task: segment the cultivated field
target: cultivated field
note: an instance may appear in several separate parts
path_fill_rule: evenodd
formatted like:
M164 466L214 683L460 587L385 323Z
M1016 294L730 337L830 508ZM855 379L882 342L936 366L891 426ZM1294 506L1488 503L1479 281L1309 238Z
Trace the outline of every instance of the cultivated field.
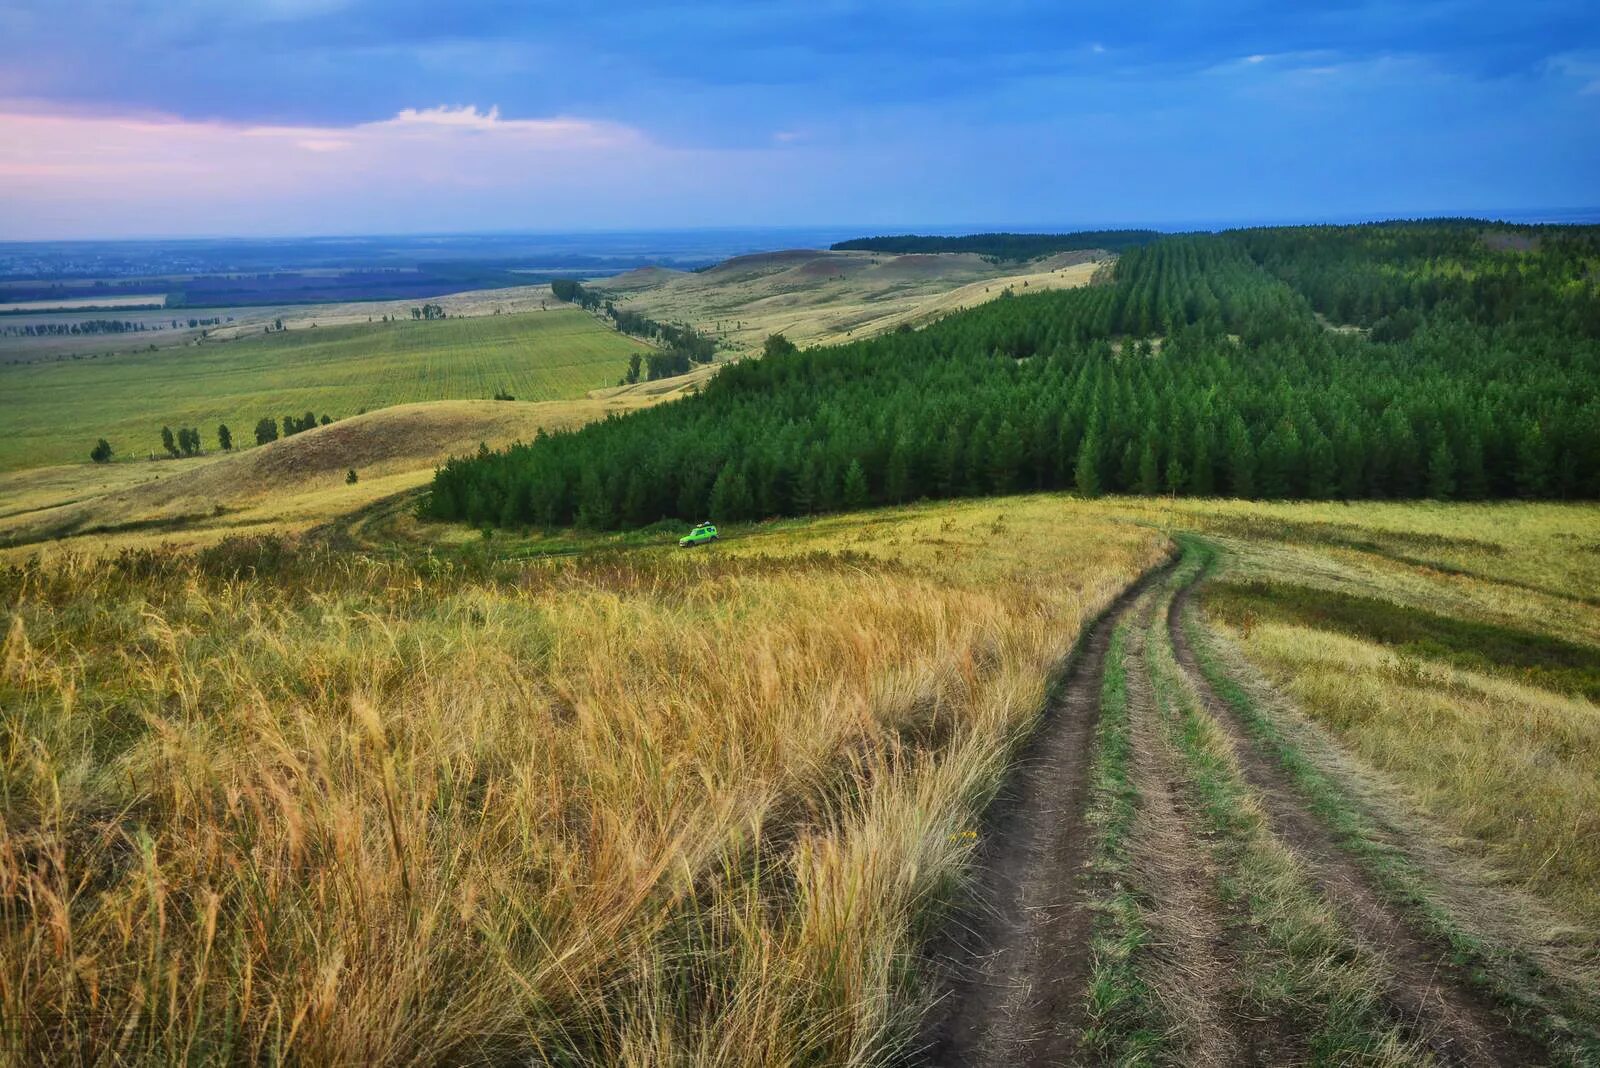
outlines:
M426 322L407 320L247 335L233 341L102 358L0 366L0 412L8 431L0 443L0 471L84 460L97 437L107 437L120 457L142 457L161 450L160 427L198 426L206 449L214 448L217 423L227 423L238 444L252 444L256 420L311 411L339 418L393 404L442 399L487 399L502 388L521 400L575 399L594 388L616 384L641 343L608 330L586 313L552 304L551 310Z
M166 298L165 294L143 295L70 298L52 300L20 301L0 304L0 312L22 312L94 309L140 308L145 309L164 306Z
M402 300L358 301L159 309L121 308L112 313L97 311L60 311L12 312L0 317L0 328L15 328L110 318L144 325L144 330L117 335L99 334L20 336L0 332L0 364L92 357L190 345L200 339L227 340L259 334L268 326L289 331L380 322L386 317L407 320L424 298ZM468 291L428 299L453 318L526 312L558 306L546 284ZM147 305L165 300L162 294L122 298ZM1 307L12 310L22 306L15 302ZM197 321L196 327L187 325L191 317Z
M686 321L738 352L758 351L768 335L780 332L799 345L835 344L906 326L915 328L941 316L997 298L1009 287L1018 294L1085 285L1109 256L1101 252L1065 253L1027 264L993 263L973 254L927 254L897 255L800 249L738 257L697 273L649 267L590 284L614 299L620 307L662 321Z
M638 395L603 401L439 401L397 405L349 418L261 446L193 458L98 465L76 464L0 474L0 549L18 560L37 552L105 551L161 545L199 546L236 534L289 534L330 523L385 498L424 486L437 466L450 457L531 439L540 431L555 431L653 404L658 396ZM349 485L346 474L356 470L358 482Z

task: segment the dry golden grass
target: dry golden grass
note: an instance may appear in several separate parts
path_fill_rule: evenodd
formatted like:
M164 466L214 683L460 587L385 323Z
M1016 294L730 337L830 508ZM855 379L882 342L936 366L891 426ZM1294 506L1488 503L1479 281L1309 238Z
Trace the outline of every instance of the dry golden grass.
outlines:
M962 836L1041 703L1047 673L1090 615L1165 551L1161 537L1058 497L906 509L775 527L707 551L644 550L522 562L469 553L389 559L227 544L194 557L152 552L99 561L76 557L0 572L6 627L0 681L0 1055L12 1063L297 1061L323 1064L519 1060L637 1064L868 1063L882 1058L916 1010L909 965L918 935L955 883L971 842Z
M1305 627L1263 624L1240 636L1243 649L1291 700L1336 732L1365 762L1405 782L1421 806L1458 833L1482 844L1500 865L1532 890L1600 930L1600 740L1600 711L1592 702L1390 651L1379 644Z
M540 430L564 429L657 402L660 398L646 395L613 399L537 402L446 401L399 405L356 416L261 446L192 459L76 466L0 474L0 491L6 492L7 512L0 515L0 542L22 545L89 532L64 547L95 551L152 546L165 539L204 545L236 533L290 533L339 517L389 495L425 485L437 464L487 444L491 449L531 438ZM346 472L357 470L359 483L346 485Z
M1600 664L1600 509L1593 505L1288 504L1126 501L1106 505L1116 512L1208 533L1228 551L1225 578L1250 583L1226 597L1227 611L1209 615L1285 695L1364 763L1389 777L1438 824L1482 852L1511 879L1593 932L1600 927L1600 707L1553 676L1497 661L1503 641L1538 650L1553 641ZM1385 644L1377 612L1437 628L1439 622L1476 627L1463 638ZM1318 596L1343 597L1372 614L1371 631L1317 620ZM1310 618L1279 611L1285 590L1296 605L1312 607Z
M614 296L620 306L661 320L686 321L720 340L737 354L758 351L768 334L781 333L802 346L835 344L867 337L906 325L914 328L951 312L998 298L1008 286L1020 293L1087 285L1099 264L1079 261L1089 254L1066 254L1026 264L992 264L973 254L902 255L816 250L793 250L736 258L699 273L644 269L592 284Z

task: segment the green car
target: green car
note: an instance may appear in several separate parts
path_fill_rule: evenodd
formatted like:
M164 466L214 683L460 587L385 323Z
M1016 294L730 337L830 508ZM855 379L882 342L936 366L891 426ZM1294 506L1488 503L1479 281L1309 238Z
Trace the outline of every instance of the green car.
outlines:
M718 539L718 530L711 522L704 522L693 528L690 533L679 540L679 547L691 547L711 542Z

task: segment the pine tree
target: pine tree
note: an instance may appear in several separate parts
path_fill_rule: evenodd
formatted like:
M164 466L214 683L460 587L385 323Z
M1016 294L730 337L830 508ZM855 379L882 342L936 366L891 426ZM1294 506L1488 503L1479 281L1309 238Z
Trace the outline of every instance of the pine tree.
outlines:
M1186 491L1188 483L1188 474L1181 459L1174 455L1168 462L1165 479L1167 492L1175 496L1182 494Z
M1196 422L1191 453L1191 463L1193 468L1190 477L1190 490L1195 496L1208 497L1215 493L1214 462L1212 458L1212 431L1203 419Z
M817 496L818 466L814 456L808 454L795 475L790 497L794 513L800 515L810 515L816 510Z
M1440 500L1449 500L1456 494L1455 460L1447 440L1441 435L1430 454L1427 475L1427 496Z
M1078 495L1088 498L1098 497L1102 491L1102 483L1099 471L1099 435L1091 420L1091 426L1080 443L1074 469L1074 482Z
M868 487L863 469L859 461L853 459L845 473L843 487L843 504L846 509L860 509L868 503Z
M893 503L903 503L912 497L911 460L911 446L904 436L898 438L889 458L886 475L885 489L887 498Z
M990 484L993 493L1002 494L1014 492L1018 484L1023 453L1023 444L1020 436L1009 419L1003 419L994 436L990 453Z
M1156 496L1160 491L1160 484L1155 445L1153 436L1147 434L1140 455L1137 487L1139 494L1146 496Z
M1233 496L1247 499L1255 497L1255 454L1249 434L1242 420L1236 414L1230 423L1228 438L1228 460L1229 490Z
M1550 492L1551 458L1547 441L1538 421L1529 419L1525 425L1517 443L1515 478L1519 495L1528 498L1546 498Z
M751 517L751 495L747 478L741 466L730 460L724 464L712 488L710 500L711 519L721 522L742 520Z
M163 426L161 432L161 436L163 447L168 454L175 458L180 455L180 451L175 441L173 432L169 426Z
M1481 500L1489 495L1490 489L1484 461L1484 445L1476 426L1470 425L1464 429L1461 444L1459 470L1457 476L1460 497L1469 500Z
M217 431L219 448L225 451L231 451L233 447L231 432L226 424L219 424Z

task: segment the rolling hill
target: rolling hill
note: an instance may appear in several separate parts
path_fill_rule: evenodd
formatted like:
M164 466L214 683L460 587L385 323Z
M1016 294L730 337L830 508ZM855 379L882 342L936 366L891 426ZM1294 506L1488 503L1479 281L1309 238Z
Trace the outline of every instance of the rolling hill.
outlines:
M1032 292L1086 285L1110 254L1094 250L1067 252L1023 264L996 264L975 253L903 254L795 249L736 257L696 273L646 267L592 283L588 287L614 300L620 309L638 312L657 320L685 322L716 338L725 348L740 354L758 351L768 334L781 333L800 345L827 344L871 336L904 326L918 327L951 312L996 298L1007 289Z
M214 447L217 424L228 424L238 445L248 443L257 420L307 412L341 418L389 405L428 400L487 399L503 389L522 400L577 399L591 389L615 384L622 377L631 354L648 350L643 343L608 329L587 314L551 302L551 310L428 321L404 320L260 333L181 348L100 358L0 366L0 412L8 431L0 441L0 471L82 460L98 437L108 438L120 458L160 453L160 427L197 426L207 447Z

